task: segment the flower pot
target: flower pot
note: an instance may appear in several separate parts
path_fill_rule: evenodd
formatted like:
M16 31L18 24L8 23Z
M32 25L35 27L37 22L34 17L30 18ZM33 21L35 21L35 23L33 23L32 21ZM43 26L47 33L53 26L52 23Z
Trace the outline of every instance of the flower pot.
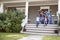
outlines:
M54 30L55 35L56 34L59 34L59 30Z

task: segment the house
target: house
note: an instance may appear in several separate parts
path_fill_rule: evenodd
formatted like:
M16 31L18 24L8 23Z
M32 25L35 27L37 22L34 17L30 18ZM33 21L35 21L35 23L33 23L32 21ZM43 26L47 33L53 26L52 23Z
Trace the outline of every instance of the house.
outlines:
M43 10L43 11L46 11L46 10L51 10L51 14L53 19L54 19L54 22L57 21L57 19L59 20L59 15L60 15L60 0L0 0L0 13L5 12L11 9L13 10L16 9L20 11L25 11L25 15L26 16L25 19L23 20L22 26L24 27L26 24L35 24L35 20L37 15L39 15L39 11L38 10ZM57 17L58 17L58 18ZM28 22L29 21L29 22Z

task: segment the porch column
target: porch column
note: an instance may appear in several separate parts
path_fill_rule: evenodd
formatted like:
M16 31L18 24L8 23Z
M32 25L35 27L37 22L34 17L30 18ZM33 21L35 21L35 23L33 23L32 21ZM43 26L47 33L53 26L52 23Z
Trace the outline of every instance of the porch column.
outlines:
M28 22L28 0L26 0L25 11L25 16L26 16L25 20L25 24L29 23Z
M0 3L0 13L3 13L3 3Z
M60 15L60 0L58 0L58 11Z
M24 27L28 22L28 0L26 0L25 11L25 19L21 20L24 21L22 23L22 27Z
M58 20L59 21L60 9L60 0L58 0L58 10L57 14Z
M22 28L22 30L21 32L22 34L25 26L28 22L28 0L26 0L25 11L25 19L23 19Z

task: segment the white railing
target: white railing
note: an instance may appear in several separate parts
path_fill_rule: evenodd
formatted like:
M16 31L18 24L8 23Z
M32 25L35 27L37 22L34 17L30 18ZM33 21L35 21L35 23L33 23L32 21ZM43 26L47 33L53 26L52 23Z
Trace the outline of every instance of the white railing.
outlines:
M57 12L57 17L59 23L59 15L60 13Z

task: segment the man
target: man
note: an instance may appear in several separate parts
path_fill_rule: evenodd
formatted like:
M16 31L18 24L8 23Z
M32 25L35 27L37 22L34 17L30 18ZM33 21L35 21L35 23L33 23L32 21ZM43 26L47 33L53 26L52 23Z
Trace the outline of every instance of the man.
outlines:
M47 23L52 24L53 22L53 20L51 16L49 11L46 11L45 14L48 18L48 19Z

